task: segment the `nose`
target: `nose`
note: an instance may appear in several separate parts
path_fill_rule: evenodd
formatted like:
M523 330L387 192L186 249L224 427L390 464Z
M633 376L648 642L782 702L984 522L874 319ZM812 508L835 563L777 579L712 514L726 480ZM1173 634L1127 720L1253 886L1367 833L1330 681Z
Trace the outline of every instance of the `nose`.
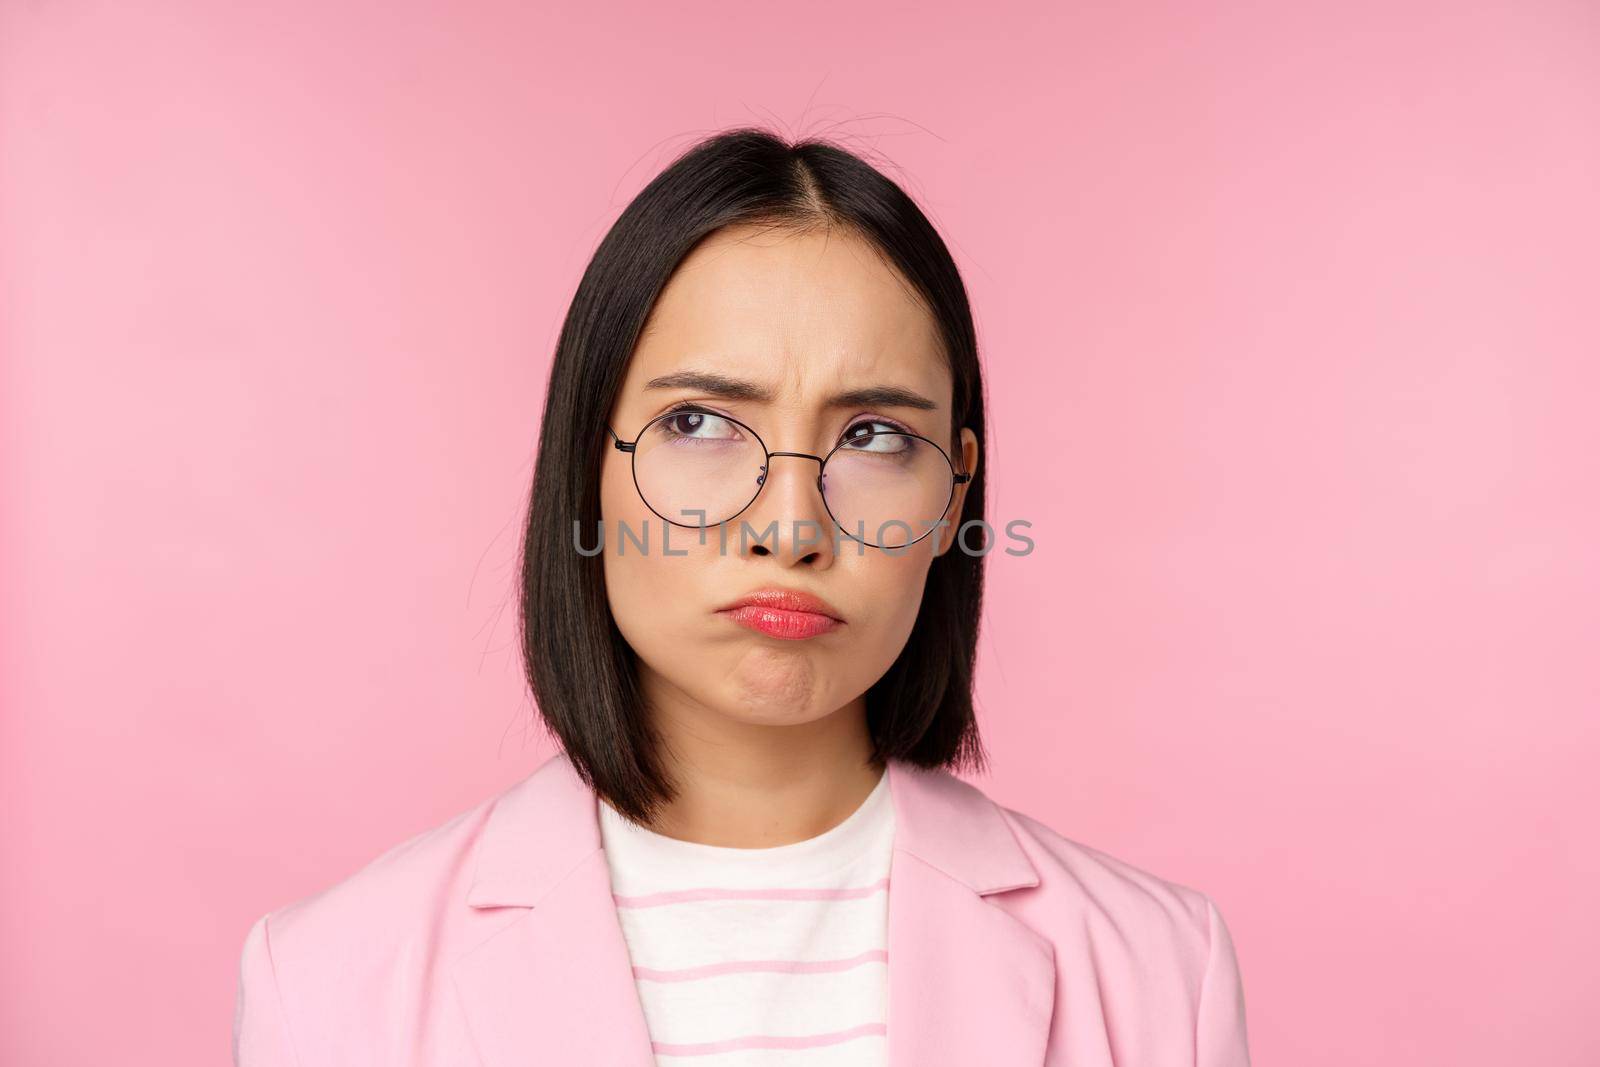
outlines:
M761 472L757 479L757 483L764 486L772 457L788 456L809 459L815 461L818 465L818 473L816 477L816 484L819 495L823 492L824 484L821 472L825 458L812 454L782 451L769 453L768 463L761 466Z
M823 457L808 453L780 451L770 453L757 478L760 487L756 499L742 517L750 529L741 531L743 554L775 556L787 563L815 563L831 557L833 524L824 500ZM775 461L784 458L812 461L816 468L808 468L805 463L791 462L788 476L781 474L784 464Z

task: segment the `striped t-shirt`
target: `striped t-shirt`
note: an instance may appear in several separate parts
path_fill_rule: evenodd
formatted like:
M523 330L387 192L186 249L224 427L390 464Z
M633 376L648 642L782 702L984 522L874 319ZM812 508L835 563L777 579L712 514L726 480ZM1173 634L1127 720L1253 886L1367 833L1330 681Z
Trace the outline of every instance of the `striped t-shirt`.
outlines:
M600 799L600 828L616 906L657 1063L671 1067L880 1067L887 1062L887 897L893 835L893 811L886 773L859 807L841 823L813 838L781 846L751 849L713 846L666 837L629 822Z

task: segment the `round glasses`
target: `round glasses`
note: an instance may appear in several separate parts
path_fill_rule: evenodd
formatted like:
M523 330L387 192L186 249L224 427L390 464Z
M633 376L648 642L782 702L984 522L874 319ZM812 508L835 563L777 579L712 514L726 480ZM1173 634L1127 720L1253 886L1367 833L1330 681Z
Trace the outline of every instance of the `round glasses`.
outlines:
M921 540L938 527L954 496L956 485L970 481L972 474L957 471L947 453L927 437L902 431L857 430L881 424L864 420L852 426L828 455L769 451L755 431L736 419L700 408L680 407L652 419L632 442L622 440L608 427L617 450L631 453L633 480L648 509L670 524L699 529L719 525L737 517L754 502L766 480L771 459L783 455L819 462L816 484L830 516L846 536L876 548L904 548Z

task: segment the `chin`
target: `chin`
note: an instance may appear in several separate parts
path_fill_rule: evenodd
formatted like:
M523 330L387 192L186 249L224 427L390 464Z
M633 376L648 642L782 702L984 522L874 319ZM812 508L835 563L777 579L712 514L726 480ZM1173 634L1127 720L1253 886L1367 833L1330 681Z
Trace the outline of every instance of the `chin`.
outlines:
M746 726L783 727L797 727L806 725L825 717L827 713L809 710L801 712L783 712L775 710L770 712L754 711L745 707L729 716Z

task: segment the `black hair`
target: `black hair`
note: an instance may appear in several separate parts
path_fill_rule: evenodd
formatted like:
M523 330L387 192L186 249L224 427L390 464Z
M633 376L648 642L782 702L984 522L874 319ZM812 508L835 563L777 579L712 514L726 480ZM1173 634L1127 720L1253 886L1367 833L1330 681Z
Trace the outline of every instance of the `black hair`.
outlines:
M676 796L644 707L633 652L610 616L601 555L576 552L572 529L596 530L600 519L600 474L610 413L639 336L658 296L677 266L703 239L730 225L758 223L799 231L835 229L866 239L909 285L936 322L953 384L952 441L966 426L985 444L984 395L974 327L964 282L940 235L903 189L855 153L816 137L792 142L764 129L744 127L720 132L686 149L633 199L604 237L581 278L560 333L550 375L521 553L519 632L524 667L539 714L587 785L629 819L648 823L661 803ZM982 769L987 762L974 715L972 684L982 602L984 553L953 545L932 560L916 624L898 658L865 695L875 764L895 757L925 768ZM985 464L980 462L946 538L985 513Z

